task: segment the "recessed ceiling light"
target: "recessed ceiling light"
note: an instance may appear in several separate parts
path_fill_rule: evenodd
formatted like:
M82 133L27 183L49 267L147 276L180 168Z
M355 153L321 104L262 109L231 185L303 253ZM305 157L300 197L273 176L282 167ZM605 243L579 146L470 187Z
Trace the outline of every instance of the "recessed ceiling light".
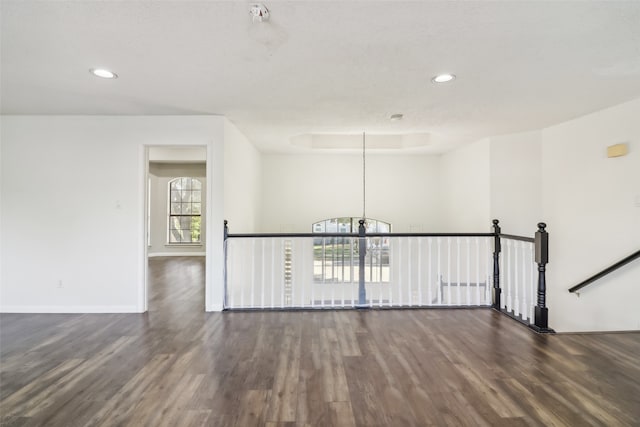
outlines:
M432 78L432 82L435 83L444 83L449 82L455 79L456 77L455 75L451 74L440 74Z
M114 79L118 77L115 73L106 69L97 68L95 69L90 69L90 72L95 76L107 79Z
M403 114L393 114L390 116L390 120L393 121L399 121L403 119Z

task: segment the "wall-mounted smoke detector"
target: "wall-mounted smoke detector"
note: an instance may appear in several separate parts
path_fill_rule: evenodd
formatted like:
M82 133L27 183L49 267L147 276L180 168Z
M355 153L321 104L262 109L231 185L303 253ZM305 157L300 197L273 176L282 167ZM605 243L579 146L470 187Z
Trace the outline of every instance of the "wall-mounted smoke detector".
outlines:
M268 10L264 4L257 3L250 6L250 14L252 18L252 22L264 22L269 20L270 15Z

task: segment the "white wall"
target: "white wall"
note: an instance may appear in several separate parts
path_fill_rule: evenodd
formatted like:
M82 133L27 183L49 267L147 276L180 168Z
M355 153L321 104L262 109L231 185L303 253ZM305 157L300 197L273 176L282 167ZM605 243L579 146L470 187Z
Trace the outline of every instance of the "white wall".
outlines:
M202 117L18 116L1 116L2 159L1 176L2 210L2 249L0 295L0 310L19 312L127 312L144 310L144 258L146 243L144 226L145 208L145 145L186 145L207 147L208 200L221 200L207 211L207 222L222 223L223 126L221 117ZM207 238L207 252L213 255L207 261L207 309L222 307L222 231L209 228Z
M202 184L202 200L201 204L202 212L206 212L206 165L194 163L150 163L149 167L150 189L150 245L148 251L149 256L186 255L204 255L206 244L206 229L207 225L204 216L202 216L201 227L201 242L197 244L182 245L178 244L169 244L167 240L168 218L168 185L171 180L178 177L189 177L198 178Z
M169 163L173 162L188 163L206 163L206 150L201 147L171 147L153 146L149 148L148 161L156 163Z
M640 329L640 260L582 290L579 298L567 292L568 288L640 248L640 208L636 201L640 194L640 99L542 130L542 187L543 215L550 234L550 263L548 267L548 300L551 327L561 331L580 331ZM629 143L629 153L626 157L606 158L606 146L622 142Z
M260 219L261 187L262 164L261 155L252 144L229 120L224 118L224 136L225 140L224 155L225 159L224 182L224 214L229 223L231 231L237 233L249 233L258 231Z
M453 232L491 232L490 199L490 139L484 139L440 156L442 172L441 181L443 186L442 199L442 217L444 218L442 231Z
M324 219L340 216L360 217L362 213L362 156L355 154L282 155L271 154L263 156L262 203L262 232L311 232L312 223ZM441 218L439 213L440 187L439 158L434 156L420 156L367 154L367 216L392 223L392 232L426 232L439 230Z
M541 179L541 131L529 132L500 136L490 138L490 217L499 219L503 232L509 234L514 234L532 237L537 229L537 224L542 220Z

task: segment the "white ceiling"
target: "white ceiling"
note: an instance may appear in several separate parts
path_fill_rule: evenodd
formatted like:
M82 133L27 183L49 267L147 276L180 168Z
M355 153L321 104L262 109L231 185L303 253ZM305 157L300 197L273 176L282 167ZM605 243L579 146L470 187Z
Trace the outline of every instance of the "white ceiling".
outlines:
M269 23L252 25L247 1L1 1L1 108L3 114L75 114L160 115L225 114L264 152L308 152L313 149L289 143L297 135L327 133L429 134L429 145L406 150L441 153L459 144L494 135L536 129L640 97L640 2L573 2L292 1L264 1L272 13ZM112 81L94 78L87 69L107 66L121 77ZM430 82L431 76L446 71L459 76L453 83L437 86ZM393 123L387 119L392 113L404 113L403 121Z

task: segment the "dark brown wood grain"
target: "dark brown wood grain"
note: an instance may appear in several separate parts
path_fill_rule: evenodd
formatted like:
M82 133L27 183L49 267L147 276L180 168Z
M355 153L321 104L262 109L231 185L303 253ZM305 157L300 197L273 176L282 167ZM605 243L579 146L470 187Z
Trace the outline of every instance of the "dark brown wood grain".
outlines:
M152 258L149 312L145 314L87 314L79 315L7 314L0 315L0 421L6 426L200 426L444 426L451 425L516 426L627 426L640 425L640 333L538 335L500 313L487 309L453 310L402 310L204 313L204 267L202 258Z

